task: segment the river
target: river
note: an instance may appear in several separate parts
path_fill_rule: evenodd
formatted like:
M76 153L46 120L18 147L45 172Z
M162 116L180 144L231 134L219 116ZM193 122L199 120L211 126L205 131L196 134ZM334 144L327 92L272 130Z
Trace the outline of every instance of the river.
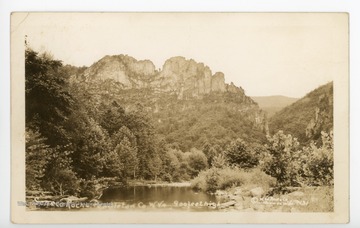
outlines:
M213 195L203 192L198 192L187 186L178 187L170 186L153 186L149 185L149 186L114 187L104 190L103 194L100 200L105 206L107 202L114 208L120 209L139 210L174 210L197 211L205 211L214 210L220 201Z

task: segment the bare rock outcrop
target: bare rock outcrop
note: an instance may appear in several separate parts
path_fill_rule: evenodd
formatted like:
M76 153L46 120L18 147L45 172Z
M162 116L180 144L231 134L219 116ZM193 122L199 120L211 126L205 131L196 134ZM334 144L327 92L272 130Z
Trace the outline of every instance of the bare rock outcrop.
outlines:
M156 72L155 69L155 65L149 60L143 60L139 61L132 57L125 55L117 55L115 56L106 56L95 63L87 69L85 71L83 76L87 80L101 80L112 79L117 82L121 83L125 89L136 88L143 88L149 86L151 80L153 76Z
M125 55L115 55L113 56L106 56L85 70L82 76L86 80L103 80L111 79L121 84L124 89L143 88L149 88L157 92L171 92L177 95L178 99L184 99L201 98L206 94L213 92L226 92L235 93L242 97L245 102L248 98L245 94L243 89L232 84L225 84L225 75L221 72L217 72L213 75L210 68L202 63L199 63L192 59L187 59L181 56L173 57L165 61L162 70L157 71L154 64L149 60L136 60L135 58Z

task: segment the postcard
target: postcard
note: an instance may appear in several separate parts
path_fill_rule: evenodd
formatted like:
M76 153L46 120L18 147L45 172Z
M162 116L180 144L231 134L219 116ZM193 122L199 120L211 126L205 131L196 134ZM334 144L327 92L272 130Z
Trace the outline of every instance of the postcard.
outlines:
M349 217L349 15L345 13L154 13L12 12L11 20L11 218L14 223L314 223L348 223Z

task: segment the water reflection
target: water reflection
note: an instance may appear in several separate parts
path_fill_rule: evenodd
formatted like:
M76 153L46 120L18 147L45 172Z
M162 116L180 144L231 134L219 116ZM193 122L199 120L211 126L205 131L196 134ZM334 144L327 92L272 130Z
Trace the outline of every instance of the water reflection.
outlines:
M100 200L103 202L121 202L126 203L126 205L142 205L147 205L148 209L148 206L157 203L157 207L161 208L161 205L166 205L162 208L181 209L200 210L211 210L213 207L209 204L214 204L218 202L215 196L207 193L195 191L189 187L158 186L132 186L130 187L119 187L106 189L103 194Z

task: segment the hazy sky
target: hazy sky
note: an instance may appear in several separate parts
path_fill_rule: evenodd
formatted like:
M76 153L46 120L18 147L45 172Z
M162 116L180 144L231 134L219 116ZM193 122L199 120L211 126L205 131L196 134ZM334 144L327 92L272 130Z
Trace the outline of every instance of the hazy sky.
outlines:
M213 73L220 71L224 73L226 83L232 82L236 85L244 88L247 95L253 96L272 95L282 95L294 97L301 97L317 87L330 81L347 66L347 14L339 14L321 13L315 14L307 13L289 14L285 13L271 14L252 13L238 14L221 13L215 14L192 14L188 13L172 14L161 13L157 14L142 14L138 13L116 14L55 13L51 14L34 13L17 15L12 18L15 25L12 30L22 29L28 37L29 45L36 51L48 51L66 64L89 66L106 55L127 54L139 60L144 59L150 59L157 68L161 68L166 59L175 56L183 56L209 66Z

